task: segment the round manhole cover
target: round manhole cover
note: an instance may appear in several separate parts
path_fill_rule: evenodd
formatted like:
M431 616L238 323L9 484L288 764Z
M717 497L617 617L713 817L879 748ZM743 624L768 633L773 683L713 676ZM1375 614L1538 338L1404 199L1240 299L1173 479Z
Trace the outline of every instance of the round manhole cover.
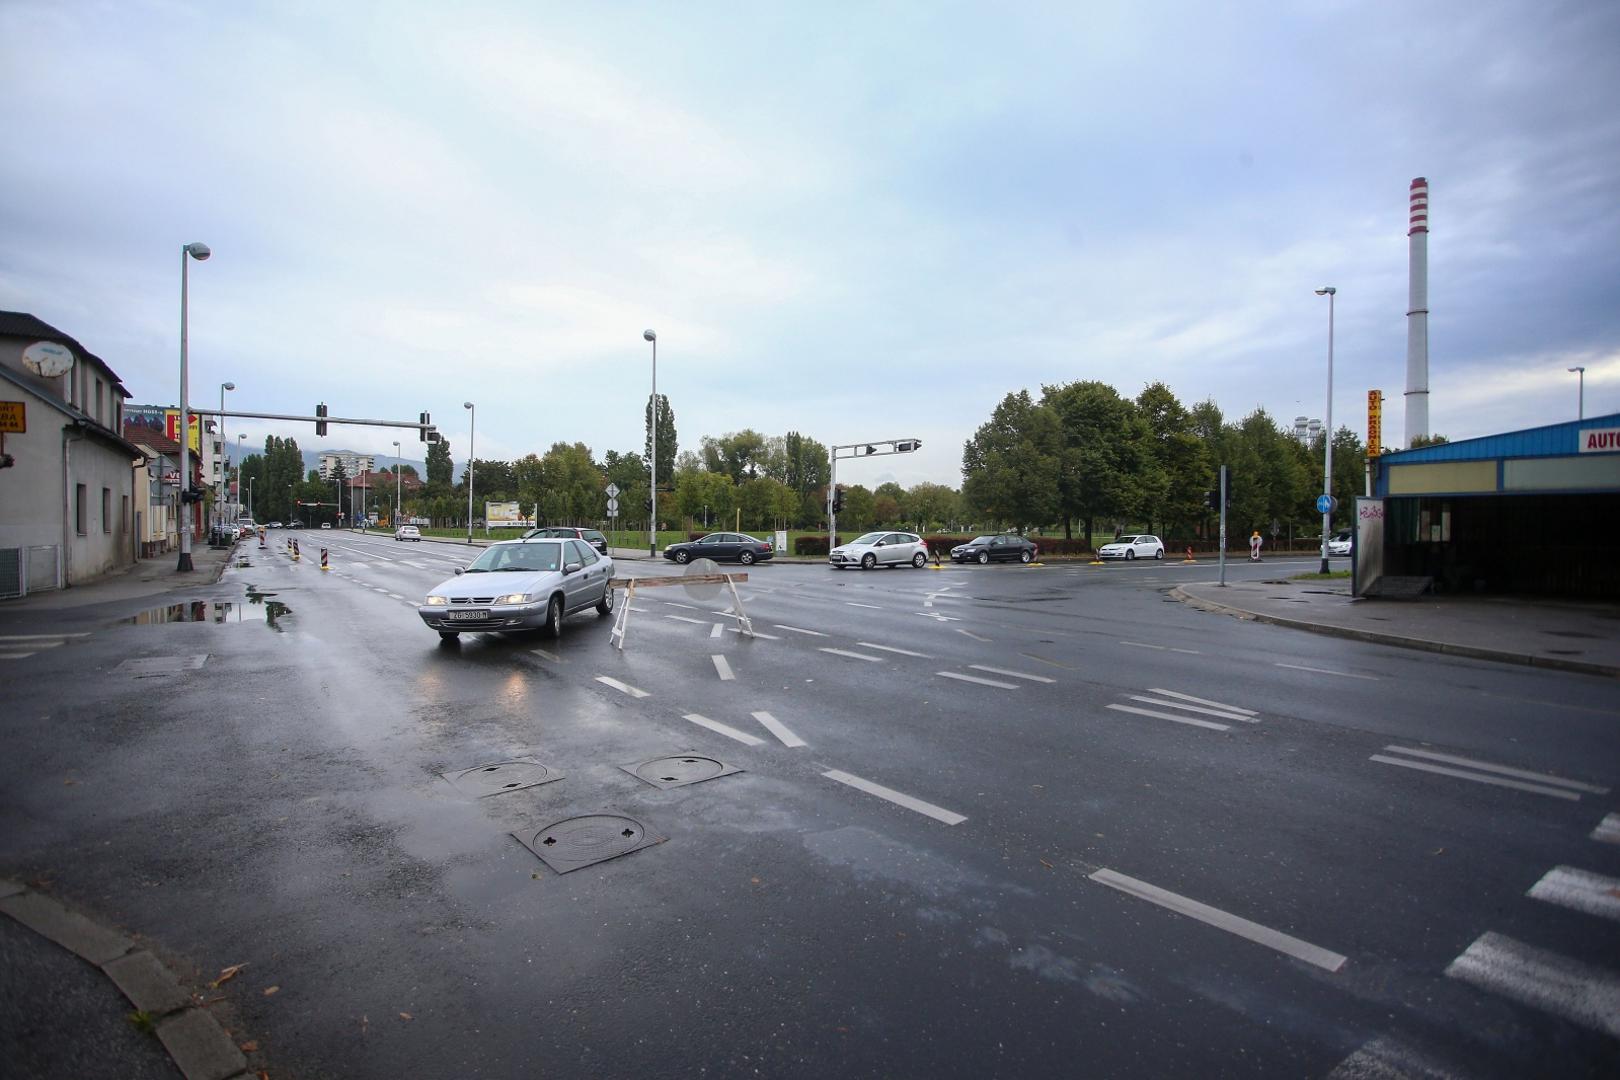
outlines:
M485 764L453 774L448 777L456 787L467 794L480 798L534 786L563 778L562 774L537 761L526 759L516 759Z
M597 814L566 819L545 827L527 839L520 837L533 852L560 874L614 858L660 841L662 837L651 835L641 823L631 818L614 814Z
M714 759L700 756L683 756L656 759L636 767L635 774L648 782L662 786L694 783L721 775L727 769L723 763Z

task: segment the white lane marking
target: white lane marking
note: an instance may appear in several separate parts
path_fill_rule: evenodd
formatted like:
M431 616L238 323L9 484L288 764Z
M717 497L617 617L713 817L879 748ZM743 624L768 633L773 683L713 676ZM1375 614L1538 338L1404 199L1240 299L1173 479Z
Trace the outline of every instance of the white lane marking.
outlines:
M923 653L905 649L862 641L856 643L864 647L924 659L933 659L934 657Z
M0 659L25 659L35 654L31 652L8 652L0 653Z
M754 717L787 747L801 747L807 745L804 741L774 717L771 713L763 711L757 711L752 713Z
M377 592L386 594L389 591L385 588L372 586L372 590Z
M722 610L712 610L710 613L714 615L727 616L733 616L736 614L730 606Z
M1139 708L1132 706L1116 704L1108 704L1107 709L1174 721L1175 722L1220 731L1229 731L1231 726L1180 715Z
M399 594L389 593L388 595L392 598L398 600L404 600L405 598Z
M722 735L748 745L753 746L764 745L764 740L750 734L698 714L685 714L684 719Z
M967 820L965 816L915 798L879 784L839 770L824 771L823 776L942 822L947 825L955 825Z
M599 682L637 699L644 698L650 696L648 692L632 686L613 678L603 675L599 675L594 678Z
M1149 693L1158 694L1224 710L1228 713L1251 717L1259 715L1254 711L1194 696L1161 688L1148 688Z
M1050 684L1055 683L1055 679L1008 669L1004 669L980 664L969 664L972 669L1040 683Z
M990 642L990 638L984 637L962 628L956 628L956 632L963 634L975 640L982 642Z
M719 623L714 623L709 636L712 639L721 637L724 629L723 624Z
M352 569L370 569L377 568L364 563L355 562L347 564L348 567Z
M88 631L79 633L0 635L0 641L35 641L56 639L79 638L90 636Z
M401 559L400 561L403 565L410 566L416 569L423 570L429 569L429 567L411 560Z
M954 622L961 621L961 619L944 615L936 612L927 611L921 612L914 612L914 614L932 619L937 622Z
M39 639L40 640L16 641L12 647L19 648L29 648L35 650L59 647L67 643L61 640Z
M1371 681L1381 681L1380 677L1371 675L1359 674L1286 663L1277 662L1275 666L1314 673L1361 679Z
M817 651L870 662L882 662L881 658L852 651L835 648L823 647Z
M1613 1036L1620 1037L1620 979L1606 972L1492 932L1486 932L1448 966L1446 975Z
M381 560L385 562L391 562L395 561L393 558L380 555L374 552L367 552L365 557Z
M1559 866L1550 871L1526 893L1530 897L1589 914L1620 921L1620 880L1569 866Z
M720 654L711 655L711 659L717 672L719 678L723 681L734 681L735 677L725 657Z
M938 676L981 685L1010 690L1015 690L1019 688L1016 684L1009 683L953 672L940 671L935 673Z
M807 635L825 637L830 635L820 632L783 624L772 624L776 628Z
M1596 826L1590 835L1591 839L1602 842L1620 844L1620 814L1610 813Z
M750 636L771 640L781 640L780 635L771 635L762 631L754 630ZM728 632L740 634L743 632L739 627L726 627Z
M1375 754L1370 757L1371 761L1468 780L1489 785L1504 787L1578 802L1580 797L1577 793L1557 788L1505 779L1427 763Z
M1331 972L1338 972L1347 961L1346 957L1284 933L1103 867L1089 876L1091 880L1189 917Z
M1459 1080L1456 1076L1412 1049L1386 1036L1380 1036L1356 1050L1327 1075L1326 1080Z
M648 613L649 609L632 604L628 608L632 611L643 613Z
M540 648L536 648L532 650L533 653L553 662L561 662L558 654L548 650Z
M1394 745L1386 745L1383 750L1390 752L1463 766L1481 771L1510 776L1531 781L1593 794L1607 794L1611 789L1553 776L1452 755Z
M690 610L700 610L697 606L673 601L662 601L664 604Z
M853 602L845 602L846 606L852 606L862 608L877 610L882 610L881 605L876 605Z
M1219 709L1214 709L1186 704L1180 702L1164 700L1137 695L1128 695L1129 700L1145 704L1177 709L1239 722L1258 723L1254 718Z
M677 615L664 614L663 618L698 625L704 625L705 621L700 619Z
M1163 651L1168 651L1168 646L1122 640L1117 643L1131 647Z

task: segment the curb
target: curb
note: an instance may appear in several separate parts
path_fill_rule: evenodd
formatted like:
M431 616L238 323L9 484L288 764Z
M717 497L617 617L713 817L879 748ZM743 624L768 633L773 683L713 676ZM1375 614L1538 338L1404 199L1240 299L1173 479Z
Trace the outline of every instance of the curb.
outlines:
M0 879L0 912L81 958L106 975L137 1011L147 1014L155 1023L155 1033L186 1080L224 1080L247 1075L248 1063L242 1052L210 1012L193 1004L191 996L157 958L126 936L106 928L69 909L59 901L12 880Z
M1168 593L1173 599L1203 611L1235 617L1247 621L1257 621L1330 636L1468 658L1611 677L1620 677L1620 667L1469 646L1286 618L1235 607L1186 593L1181 585Z

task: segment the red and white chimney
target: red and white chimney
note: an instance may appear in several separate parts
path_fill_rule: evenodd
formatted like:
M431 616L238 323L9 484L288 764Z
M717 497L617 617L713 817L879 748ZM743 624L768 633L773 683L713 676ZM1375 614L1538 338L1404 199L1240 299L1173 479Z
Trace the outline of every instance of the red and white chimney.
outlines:
M1407 374L1405 396L1405 434L1407 447L1418 437L1427 437L1429 432L1428 385L1428 340L1427 251L1429 192L1426 177L1412 179L1409 198L1409 308L1408 313Z

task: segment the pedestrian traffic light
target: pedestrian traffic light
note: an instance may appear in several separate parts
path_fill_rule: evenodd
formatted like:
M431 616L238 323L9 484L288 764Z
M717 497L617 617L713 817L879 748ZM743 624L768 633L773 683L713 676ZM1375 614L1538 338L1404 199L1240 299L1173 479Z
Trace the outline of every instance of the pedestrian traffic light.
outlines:
M842 486L835 488L832 503L832 511L835 513L841 512L844 505L844 490Z
M317 420L316 425L316 434L319 436L326 436L328 429L328 424L323 420ZM323 402L317 405L316 413L317 417L325 418L328 414L328 408Z
M426 411L419 413L419 441L425 442L429 441L430 414Z

